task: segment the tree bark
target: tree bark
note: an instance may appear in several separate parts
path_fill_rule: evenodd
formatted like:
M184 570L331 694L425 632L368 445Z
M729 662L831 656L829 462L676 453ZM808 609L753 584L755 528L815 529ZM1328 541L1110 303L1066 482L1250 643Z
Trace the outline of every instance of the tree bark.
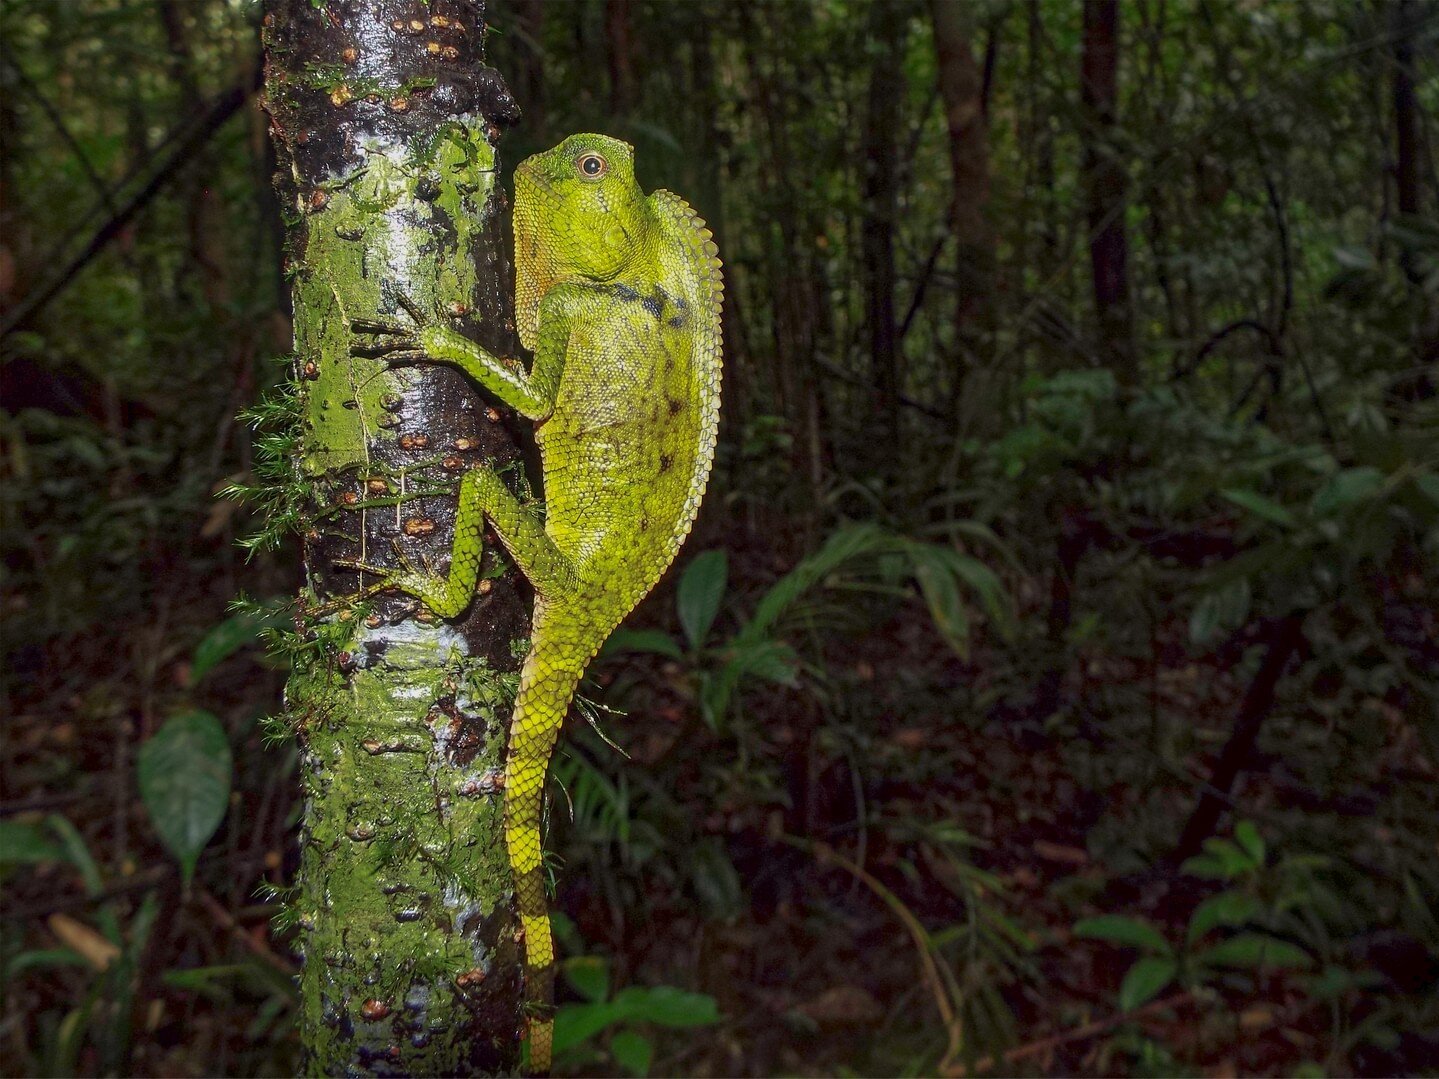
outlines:
M1183 831L1172 858L1177 866L1199 852L1205 839L1213 834L1240 772L1251 757L1264 722L1272 711L1279 682L1289 661L1303 641L1303 612L1295 612L1276 620L1266 632L1267 648L1259 668L1247 691L1233 730L1214 767L1208 783Z
M905 28L904 9L892 0L872 0L868 32L876 52L871 74L863 137L863 174L861 188L864 211L861 239L873 392L873 466L888 475L902 464L899 404L901 374L895 304L894 237L898 208L895 138L898 126L903 85L902 59Z
M1121 384L1132 386L1139 381L1127 268L1127 239L1124 217L1126 202L1126 171L1116 140L1118 70L1120 55L1118 0L1084 0L1081 93L1085 124L1082 130L1083 164L1087 198L1094 299L1102 353Z
M610 113L614 118L627 117L633 104L634 88L629 0L605 0L605 30L610 90Z
M1390 8L1394 61L1392 93L1395 133L1395 157L1396 203L1400 214L1417 218L1421 209L1420 164L1421 160L1419 111L1414 82L1414 41L1418 12L1413 0L1396 0ZM1410 282L1417 285L1423 276L1418 260L1407 249L1401 263Z
M277 181L287 216L295 332L295 503L302 506L306 584L301 592L286 706L301 747L305 802L297 915L302 932L301 1030L312 1075L505 1074L517 1064L521 1034L521 956L502 832L502 749L526 611L516 575L487 551L481 592L462 621L441 624L407 595L360 596L376 579L342 563L446 565L453 538L456 478L468 466L512 466L519 455L504 420L458 372L436 365L395 368L352 352L352 319L405 322L407 306L453 316L497 355L515 355L495 141L518 113L499 74L483 64L484 10L481 0L435 0L427 6L400 0L268 0L264 22L267 106L279 162Z
M994 327L995 234L988 217L990 185L984 73L976 63L972 44L971 7L953 0L929 0L937 60L938 85L944 105L953 188L948 213L950 230L956 245L956 306L954 314L955 337L961 362L952 385L959 387L964 369L973 369L986 350Z

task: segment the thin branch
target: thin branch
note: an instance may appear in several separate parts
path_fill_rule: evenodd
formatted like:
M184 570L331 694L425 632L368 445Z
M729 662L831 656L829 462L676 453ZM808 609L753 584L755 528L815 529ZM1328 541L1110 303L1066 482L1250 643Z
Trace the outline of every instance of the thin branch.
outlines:
M71 151L84 174L98 193L103 204L113 212L114 205L111 193L57 110L27 73L4 41L0 39L0 56L15 74L17 79L45 115L60 138Z
M1117 1013L1106 1018L1007 1051L1000 1056L989 1056L978 1061L972 1069L956 1068L941 1072L947 1079L955 1079L978 1072L989 1071L1001 1064L1012 1065L1074 1042L1088 1040L1126 1021L1133 1021L1166 1011L1192 1000L1192 995L1187 991L1171 995L1131 1011Z
M0 320L0 337L7 335L27 322L31 317L68 286L93 258L136 216L191 158L194 152L229 120L260 86L261 70L257 65L251 75L242 83L221 94L203 109L181 125L182 134L175 138L177 145L171 156L158 167L147 182L126 201L91 237L78 254L66 262L41 285L29 293Z

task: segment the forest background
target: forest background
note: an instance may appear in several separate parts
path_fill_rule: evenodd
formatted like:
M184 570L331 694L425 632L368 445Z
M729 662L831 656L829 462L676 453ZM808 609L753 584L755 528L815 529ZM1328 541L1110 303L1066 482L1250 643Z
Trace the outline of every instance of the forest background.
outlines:
M488 51L525 115L499 142L506 167L574 131L603 130L635 144L641 183L684 193L713 227L727 267L726 402L717 471L697 528L675 569L592 673L604 737L572 718L552 818L570 1031L558 1069L587 1074L1409 1074L1439 1060L1439 397L1439 187L1434 158L1439 8L1419 2L705 2L493 0ZM0 412L4 683L0 1068L7 1074L291 1074L298 1065L291 929L274 919L296 863L297 752L266 737L285 675L260 642L299 582L296 545L247 553L236 542L262 528L256 507L218 496L250 482L268 445L236 416L286 379L290 335L272 152L258 105L258 8L224 0L6 0L0 7ZM623 987L675 987L663 1007L605 1010Z

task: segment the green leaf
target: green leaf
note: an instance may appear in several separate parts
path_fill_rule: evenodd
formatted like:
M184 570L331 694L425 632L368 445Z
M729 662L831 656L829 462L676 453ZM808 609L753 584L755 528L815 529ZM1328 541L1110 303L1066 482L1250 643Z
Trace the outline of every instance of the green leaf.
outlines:
M613 1023L625 1017L623 1011L613 1001L604 1003L567 1004L560 1007L555 1015L553 1051L556 1055L590 1040Z
M1259 914L1262 908L1257 900L1240 892L1226 891L1210 898L1199 905L1191 916L1187 931L1187 939L1191 944L1201 938L1204 934L1217 927L1237 927L1249 923Z
M5 973L7 979L14 978L27 969L64 966L89 968L91 962L69 947L61 947L52 949L27 950L16 955L6 964Z
M610 975L608 962L601 956L581 956L566 960L563 965L564 974L570 985L586 1000L593 1003L603 1002L609 996Z
M4 819L0 824L0 865L21 864L32 864L63 859L66 855L61 847L46 836L41 825L24 823Z
M246 611L231 616L212 628L196 647L191 661L190 684L197 684L210 670L241 648L259 641L261 633L272 620L261 617L252 612Z
M743 898L739 876L723 844L716 837L708 837L690 849L690 874L694 889L706 916L712 919L727 919L737 916L743 909Z
M960 597L955 574L922 545L915 544L911 552L915 578L919 585L934 624L949 646L963 659L968 659L969 627L968 614Z
M727 560L724 550L711 550L699 554L685 570L678 587L677 606L679 619L692 648L697 649L703 645L718 613L727 583Z
M1171 955L1172 950L1168 942L1151 924L1142 920L1120 915L1104 915L1080 920L1074 925L1073 932L1078 937L1102 940L1165 956Z
M1413 482L1423 495L1439 507L1439 474L1431 472L1424 472L1414 477Z
M771 682L793 688L799 685L798 675L799 659L792 647L782 641L760 640L753 643L739 644L731 650L726 667L731 669L736 682L749 674Z
M1196 961L1211 966L1223 966L1250 969L1262 967L1277 968L1306 968L1312 965L1310 955L1296 945L1262 933L1240 933L1195 956Z
M1209 838L1203 844L1205 851L1216 859L1220 867L1222 879L1235 879L1261 867L1263 863L1257 863L1249 853L1230 840L1218 838Z
M670 635L658 630L639 630L617 629L606 642L601 651L602 656L606 657L626 652L632 652L656 654L678 660L683 658L683 649Z
M1243 820L1236 825L1234 832L1235 840L1240 848L1250 857L1256 867L1262 867L1266 860L1266 849L1265 844L1255 824L1251 821Z
M648 1022L667 1027L684 1028L716 1024L720 1019L715 999L709 995L690 992L669 986L652 987L630 987L620 992L614 1002L621 1010L626 1019L637 1022Z
M1311 503L1311 509L1316 516L1323 517L1330 516L1363 500L1370 498L1382 487L1385 477L1380 470L1371 466L1363 466L1343 470L1332 477L1327 484L1315 493Z
M1191 641L1200 647L1209 644L1221 629L1232 632L1247 620L1252 602L1251 584L1248 578L1241 577L1205 593L1200 599L1191 615L1189 629Z
M1298 520L1291 511L1282 505L1250 489L1226 488L1219 491L1223 497L1265 520L1286 527L1296 527Z
M610 1043L610 1052L614 1059L628 1074L642 1077L648 1075L653 1058L654 1046L649 1039L633 1031L624 1030L615 1034Z
M1178 968L1177 960L1167 956L1149 956L1138 960L1125 976L1119 992L1119 1007L1125 1011L1130 1011L1150 1001L1175 978Z
M139 749L137 768L140 793L159 836L181 865L183 878L188 886L200 853L225 818L231 786L233 757L221 722L209 712L196 711L174 716Z

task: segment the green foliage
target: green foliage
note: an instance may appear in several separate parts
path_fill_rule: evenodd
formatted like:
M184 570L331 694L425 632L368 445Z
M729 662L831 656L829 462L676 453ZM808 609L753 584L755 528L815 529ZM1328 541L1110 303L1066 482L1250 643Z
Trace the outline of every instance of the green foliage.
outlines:
M554 1032L554 1052L558 1068L574 1068L596 1059L608 1059L627 1075L648 1076L654 1055L654 1042L646 1032L654 1028L683 1029L714 1025L721 1020L714 997L666 986L650 987L626 987L611 997L609 963L600 956L579 956L565 961L561 968L566 981L583 998L583 1002L562 1005L557 1011Z
M208 712L196 711L174 716L141 746L137 757L137 774L140 792L158 834L181 865L183 880L188 888L199 855L222 822L227 811L232 777L232 755L226 734L218 719Z
M942 638L963 657L969 652L970 618L964 596L972 595L1001 635L1011 632L1013 604L1000 578L981 560L946 546L907 539L867 523L841 527L817 550L767 590L733 636L723 644L707 646L709 634L725 598L727 570L724 552L706 552L690 562L681 578L677 596L677 611L689 648L656 631L620 629L612 635L604 651L610 656L625 652L651 653L688 661L693 667L697 698L704 720L716 730L724 723L737 693L754 682L799 688L801 673L819 674L784 637L827 617L829 612L812 594L819 591L896 591L906 576L916 582Z

